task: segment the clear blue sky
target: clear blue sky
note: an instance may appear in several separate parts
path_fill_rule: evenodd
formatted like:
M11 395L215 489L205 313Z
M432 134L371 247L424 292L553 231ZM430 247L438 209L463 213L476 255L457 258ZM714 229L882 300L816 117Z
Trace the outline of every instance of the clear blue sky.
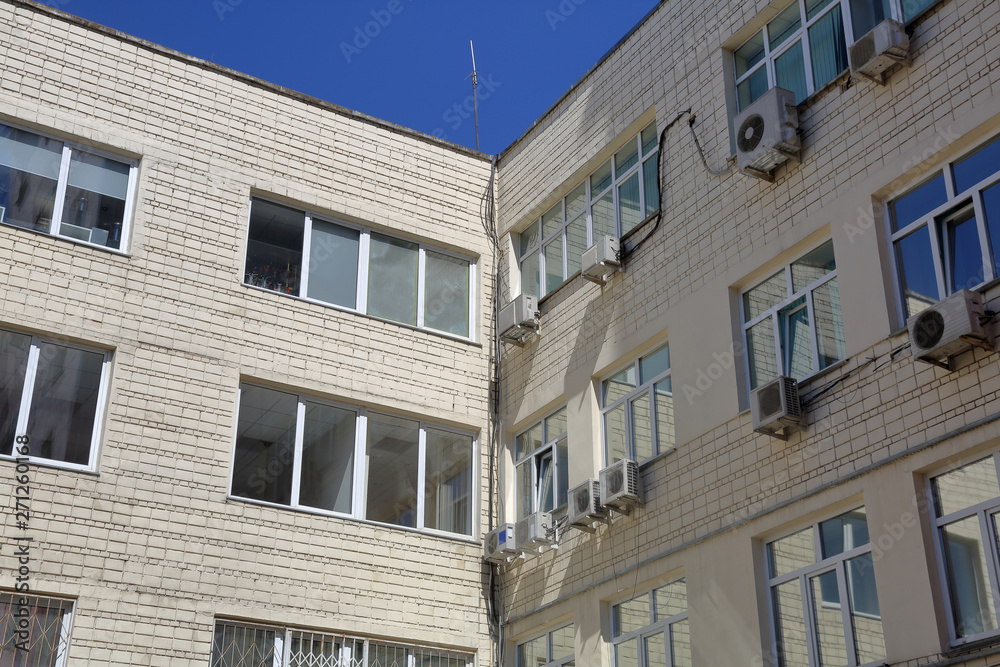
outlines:
M657 0L387 0L287 0L46 0L46 4L122 31L334 103L469 146L475 147L474 121L464 108L471 93L469 39L474 40L479 77L480 147L486 153L498 153L518 137L656 4Z

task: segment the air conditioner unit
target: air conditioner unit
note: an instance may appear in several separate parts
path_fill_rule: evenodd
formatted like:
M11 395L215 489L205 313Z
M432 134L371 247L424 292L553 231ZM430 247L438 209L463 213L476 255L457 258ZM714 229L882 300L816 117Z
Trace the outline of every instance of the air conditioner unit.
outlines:
M601 506L624 512L638 505L642 502L640 482L637 462L629 459L624 459L616 462L599 472Z
M887 77L887 71L899 63L908 66L912 63L909 57L909 39L901 22L891 19L885 19L879 23L869 32L856 41L849 49L850 68L853 75L860 75L884 85Z
M498 315L497 327L501 340L519 345L523 345L525 339L539 330L538 307L538 300L536 296L528 294L520 294L502 308Z
M987 324L992 315L987 315L982 295L968 290L961 290L929 307L908 320L911 350L914 358L954 370L952 361L955 356L976 346L992 351L996 349L992 327Z
M799 395L797 381L793 378L780 376L750 392L750 405L754 431L786 440L789 431L805 429L804 413Z
M505 561L508 557L516 556L518 552L514 545L514 525L508 523L499 526L485 536L484 541L484 555L487 560L499 562Z
M606 284L608 275L621 268L620 253L620 239L613 236L601 236L595 244L582 253L581 264L581 275L586 279L601 285Z
M568 510L567 521L570 526L590 532L595 532L592 526L593 521L605 520L609 514L602 508L600 494L600 482L595 479L588 479L587 481L569 490L568 495Z
M797 133L799 122L794 93L775 86L735 117L737 154L739 170L746 174L773 182L772 171L789 159L799 161L801 144Z
M518 551L529 551L536 547L554 546L556 542L551 514L547 512L535 512L517 522L515 526L515 545Z

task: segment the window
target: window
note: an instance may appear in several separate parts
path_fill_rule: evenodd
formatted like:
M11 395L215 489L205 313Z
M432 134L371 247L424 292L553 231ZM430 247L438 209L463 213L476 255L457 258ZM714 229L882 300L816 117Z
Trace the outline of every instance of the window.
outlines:
M475 292L473 261L412 242L321 219L303 211L254 198L251 207L244 280L245 284L392 321L470 339L473 328L472 296Z
M5 456L12 456L15 436L28 435L31 459L59 462L73 468L93 469L96 464L96 454L109 377L109 357L107 353L36 336L0 329L0 453Z
M683 578L612 607L612 644L615 667L690 667L692 663L688 621L686 583Z
M767 544L766 556L772 625L779 667L795 665L840 665L848 667L875 663L886 659L880 611L875 582L872 556L865 510L861 507Z
M24 665L43 665L47 667L66 667L70 638L72 615L72 601L5 593L0 595L0 624L2 628L0 639L0 667L20 667ZM28 623L27 627L19 627L18 621L26 619ZM28 616L23 616L22 608L28 612Z
M574 650L574 627L572 623L517 645L517 667L575 667Z
M604 235L623 236L635 228L647 217L659 210L658 138L654 121L633 138L611 158L519 235L518 253L522 282L522 292L542 296L552 291L581 269L581 254Z
M889 231L893 249L892 257L898 278L897 287L905 319L911 317L933 303L958 290L976 288L1000 276L1000 138L996 138L972 153L948 165L924 183L889 203Z
M472 502L474 449L472 436L411 420L338 405L312 397L251 385L242 385L241 391L231 488L234 497L318 511L418 529L472 536Z
M515 437L515 448L517 496L517 515L519 520L537 511L550 512L565 505L567 501L568 477L567 414L565 406Z
M749 387L753 389L782 375L802 380L843 359L846 355L835 259L832 241L827 241L741 294L741 305Z
M743 110L771 88L776 86L792 91L798 104L848 69L847 48L885 18L908 20L934 0L795 0L745 43L734 51L736 86L739 109Z
M318 633L298 629L254 626L233 622L217 621L213 638L211 667L301 667L319 665L330 667L471 667L474 658L470 655L437 649L377 641L370 639Z
M0 222L11 225L120 251L126 244L138 163L0 123Z
M617 374L601 382L602 417L605 447L605 459L608 465L624 458L643 461L674 447L674 425L669 346L665 345L642 357Z
M935 545L943 583L952 643L962 643L998 633L998 610L997 593L1000 581L998 539L1000 524L1000 486L997 473L997 453L989 457L930 479L928 492L933 499L933 522L936 534Z

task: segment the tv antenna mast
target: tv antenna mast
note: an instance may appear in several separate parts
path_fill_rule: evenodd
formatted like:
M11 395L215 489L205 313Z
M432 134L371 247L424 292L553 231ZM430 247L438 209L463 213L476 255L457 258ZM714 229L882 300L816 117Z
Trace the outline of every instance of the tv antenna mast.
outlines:
M478 110L477 91L478 77L476 68L473 41L470 39L470 48L472 56L473 70L471 75L473 88L474 110L476 145L476 151L480 150L479 144L478 125Z

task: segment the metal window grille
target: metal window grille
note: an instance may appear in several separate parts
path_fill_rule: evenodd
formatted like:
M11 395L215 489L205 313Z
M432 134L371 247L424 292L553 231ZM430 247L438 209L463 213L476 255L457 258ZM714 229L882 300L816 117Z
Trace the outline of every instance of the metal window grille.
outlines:
M73 605L71 601L3 593L0 597L0 667L65 667L68 649ZM27 610L27 616L19 615L22 606L17 603L23 598L29 603L22 607ZM18 624L27 619L27 627ZM27 650L19 647L27 646Z

